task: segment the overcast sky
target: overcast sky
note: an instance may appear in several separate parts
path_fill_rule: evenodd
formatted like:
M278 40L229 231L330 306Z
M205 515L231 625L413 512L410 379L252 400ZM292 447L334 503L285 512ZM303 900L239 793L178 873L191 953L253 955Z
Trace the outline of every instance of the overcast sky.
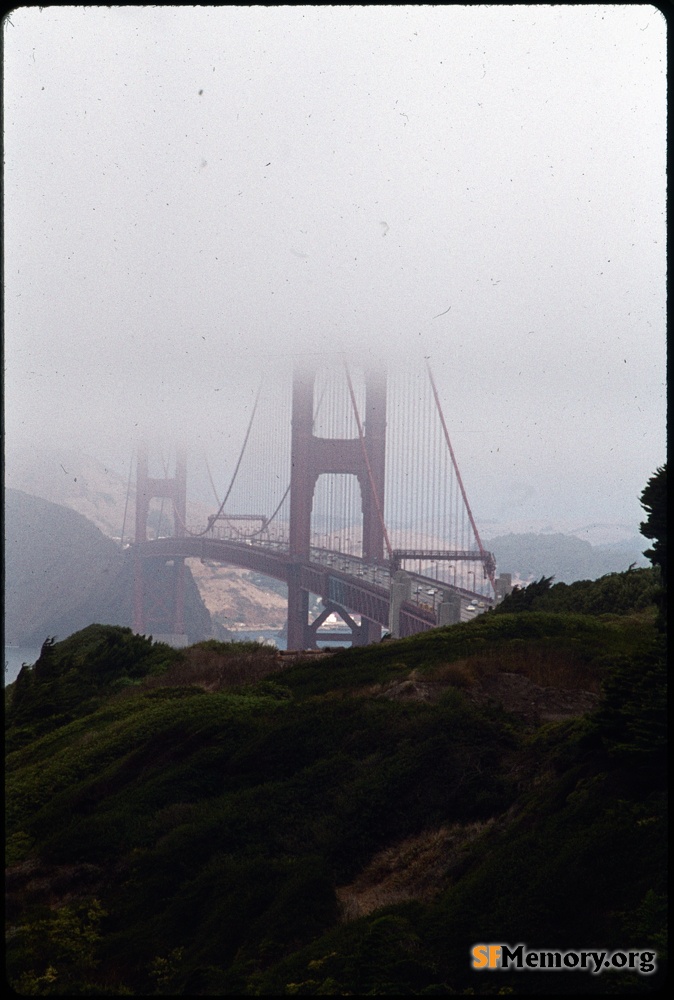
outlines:
M206 449L223 482L236 454L260 372L280 369L287 356L411 363L430 356L457 456L476 517L628 522L638 531L640 490L665 457L665 224L666 24L660 12L650 5L498 6L241 7L22 7L4 22L6 444L76 446L125 468L139 429L159 427Z

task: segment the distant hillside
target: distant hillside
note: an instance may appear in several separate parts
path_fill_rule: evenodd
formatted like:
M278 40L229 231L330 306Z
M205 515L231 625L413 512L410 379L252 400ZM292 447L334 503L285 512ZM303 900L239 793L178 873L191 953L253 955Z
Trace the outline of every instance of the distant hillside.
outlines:
M127 510L127 482L120 474L89 456L65 450L38 449L8 449L5 458L5 480L8 487L73 509L93 523L111 538L120 538L124 522L125 509L128 515L125 534L129 537L134 508L135 492L132 488Z
M570 583L580 580L594 580L606 574L626 571L634 562L639 568L649 565L642 552L646 545L643 538L635 537L632 543L626 542L595 546L577 537L561 533L526 533L505 535L483 540L485 547L494 553L499 572L510 573L521 580L527 580L553 576L556 582Z
M126 542L133 538L135 510L135 477L129 482L116 471L90 456L66 450L17 448L6 451L6 486L32 496L60 504L83 515L109 538L117 540L123 535ZM286 618L286 595L279 592L277 583L242 569L192 560L190 567L203 602L211 615L218 635L225 638L228 629L239 623L252 627L281 627ZM188 520L203 525L213 510L211 506L193 501L188 504Z
M131 625L132 614L133 568L118 546L86 518L72 510L14 489L7 489L5 495L5 640L16 645L40 645L49 634L63 638L93 622L125 626ZM210 616L199 596L198 590L188 570L186 594L186 621L188 636L193 643L211 635ZM170 623L155 623L154 632L171 632Z

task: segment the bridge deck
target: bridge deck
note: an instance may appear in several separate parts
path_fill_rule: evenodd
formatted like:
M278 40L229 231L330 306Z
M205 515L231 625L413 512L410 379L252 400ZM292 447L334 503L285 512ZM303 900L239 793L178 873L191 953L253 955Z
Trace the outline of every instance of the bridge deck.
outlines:
M300 584L302 588L321 597L324 601L365 617L387 628L389 624L391 573L390 563L372 563L355 556L319 548L311 547L310 561L299 564ZM178 558L195 558L239 566L288 583L291 568L296 571L297 563L291 559L287 545L276 540L240 541L208 535L187 536L167 537L145 542L136 547L144 558L167 560ZM474 601L482 601L486 609L493 603L479 593L445 583L433 578L410 572L411 596L401 606L401 631L403 635L426 630L437 626L437 609L445 592L457 592L462 600L462 619L472 616L465 613L467 605Z

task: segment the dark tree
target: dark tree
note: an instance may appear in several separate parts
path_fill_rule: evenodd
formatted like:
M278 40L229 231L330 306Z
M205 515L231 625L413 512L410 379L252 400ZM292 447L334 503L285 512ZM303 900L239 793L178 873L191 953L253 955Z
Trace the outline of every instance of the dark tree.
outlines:
M654 565L660 569L662 584L662 592L660 604L663 618L666 614L667 564L667 467L666 462L650 479L641 495L640 501L648 515L647 520L640 525L640 531L647 538L655 540L653 546L644 552Z
M660 567L663 577L663 583L666 583L667 549L667 468L666 464L659 468L650 480L642 493L640 502L648 514L647 520L640 525L640 531L647 538L655 540L653 547L643 552L654 564Z
M511 591L495 609L500 613L513 613L536 610L535 606L540 596L549 594L554 576L546 577L542 576L539 580L534 581L524 588L516 586Z

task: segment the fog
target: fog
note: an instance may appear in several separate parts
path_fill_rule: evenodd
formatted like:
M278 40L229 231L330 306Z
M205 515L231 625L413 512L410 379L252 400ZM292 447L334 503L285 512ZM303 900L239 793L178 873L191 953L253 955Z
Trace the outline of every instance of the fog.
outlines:
M262 375L289 380L294 361L385 363L396 370L430 359L468 494L477 518L618 521L639 526L641 489L665 456L665 310L666 24L659 10L648 5L463 7L22 7L4 21L5 431L7 448L74 447L125 470L140 435L153 434L206 454L221 487L231 474Z

